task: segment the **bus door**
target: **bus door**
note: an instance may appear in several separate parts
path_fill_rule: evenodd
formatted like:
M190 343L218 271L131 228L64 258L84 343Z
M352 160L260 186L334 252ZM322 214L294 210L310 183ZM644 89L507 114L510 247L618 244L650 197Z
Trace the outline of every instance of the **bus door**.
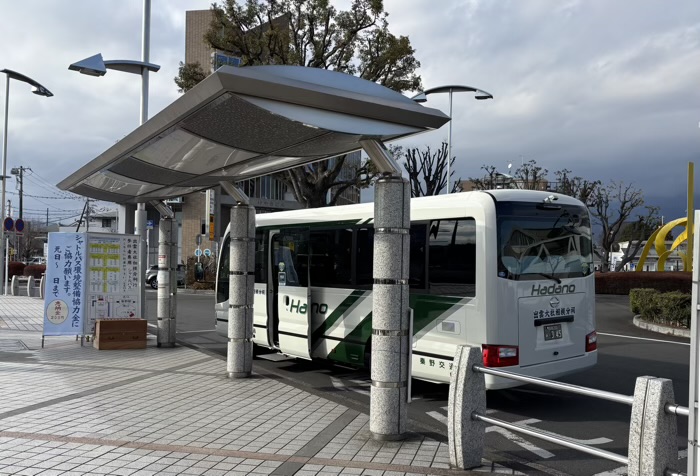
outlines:
M271 326L272 341L282 353L299 358L310 359L311 325L311 312L310 308L311 300L309 282L309 228L295 228L271 232L271 253L273 292L273 313Z

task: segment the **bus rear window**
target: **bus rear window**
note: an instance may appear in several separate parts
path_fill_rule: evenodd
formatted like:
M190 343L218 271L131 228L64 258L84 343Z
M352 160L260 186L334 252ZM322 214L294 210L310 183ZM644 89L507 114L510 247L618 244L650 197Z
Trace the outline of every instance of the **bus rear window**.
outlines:
M587 208L580 206L565 205L549 208L537 208L535 203L507 203L497 203L498 219L498 277L514 279L570 278L587 276L593 272L593 261L590 220Z

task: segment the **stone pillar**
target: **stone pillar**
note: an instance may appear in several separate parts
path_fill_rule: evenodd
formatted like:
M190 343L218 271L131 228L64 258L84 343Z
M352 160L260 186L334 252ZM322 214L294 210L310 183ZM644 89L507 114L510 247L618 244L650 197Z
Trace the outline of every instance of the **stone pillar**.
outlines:
M465 469L481 466L485 436L485 423L471 419L474 412L484 415L486 411L486 394L484 373L472 371L474 364L483 364L482 351L479 347L457 346L449 389L448 408L448 447L451 467Z
M173 218L165 217L161 217L159 224L159 248L158 259L157 322L158 327L157 340L157 347L174 347L175 343L175 335L176 327L175 316L172 312L172 303L173 299L172 295L171 278L172 274L171 269L171 253L173 240L172 237L174 232L176 237L177 230L173 230L175 222Z
M139 238L138 277L138 283L140 291L139 297L140 301L138 316L143 319L147 319L146 298L146 291L145 280L147 256L147 243L146 239L147 235L146 223L147 219L145 205L145 203L138 203L134 215L134 232Z
M255 253L255 208L247 204L238 202L230 210L230 274L228 324L227 371L229 378L242 378L249 377L252 371L253 343L253 316Z
M386 173L375 185L374 229L373 296L371 351L371 376L372 382L370 400L370 428L373 438L380 440L395 440L403 438L407 419L407 384L409 377L409 304L408 273L410 238L410 191L408 181L399 175Z
M632 476L649 476L666 474L666 470L676 471L678 464L677 426L676 415L665 412L665 404L674 403L673 381L667 379L644 376L637 378L635 388L630 425L628 448L629 461L627 475Z
M176 329L177 307L177 285L178 275L177 268L178 264L179 226L177 220L173 218L171 222L170 259L169 267L170 275L170 286L168 290L170 297L170 309L169 313L171 320L171 327L170 331L172 335L171 340L174 346L176 339Z

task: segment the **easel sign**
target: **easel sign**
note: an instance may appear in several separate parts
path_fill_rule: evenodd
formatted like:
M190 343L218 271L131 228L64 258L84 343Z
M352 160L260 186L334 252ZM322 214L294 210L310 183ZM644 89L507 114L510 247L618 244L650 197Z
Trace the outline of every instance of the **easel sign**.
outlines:
M42 348L44 343L44 336L83 335L85 290L86 248L87 240L86 233L49 233L48 244L49 258L46 271L44 309L44 321L42 337Z

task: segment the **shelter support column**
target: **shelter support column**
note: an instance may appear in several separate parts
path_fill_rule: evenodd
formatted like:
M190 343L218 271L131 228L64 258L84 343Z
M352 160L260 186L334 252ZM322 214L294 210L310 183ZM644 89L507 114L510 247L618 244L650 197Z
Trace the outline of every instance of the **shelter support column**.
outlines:
M176 306L174 289L176 289L177 283L176 269L177 265L177 226L172 210L167 206L159 202L153 203L161 214L159 225L158 266L157 313L157 347L174 347L176 339Z
M382 175L375 185L373 288L371 355L370 430L376 440L395 440L403 438L406 430L409 369L409 349L411 338L409 334L408 273L410 238L410 191L408 181L404 179L394 159L384 145L379 140L363 140L361 145Z
M222 188L237 201L231 209L230 216L229 306L228 320L227 371L229 378L245 378L250 376L252 371L253 345L253 320L255 252L255 208L249 205L249 199L240 189L227 182L221 182Z

